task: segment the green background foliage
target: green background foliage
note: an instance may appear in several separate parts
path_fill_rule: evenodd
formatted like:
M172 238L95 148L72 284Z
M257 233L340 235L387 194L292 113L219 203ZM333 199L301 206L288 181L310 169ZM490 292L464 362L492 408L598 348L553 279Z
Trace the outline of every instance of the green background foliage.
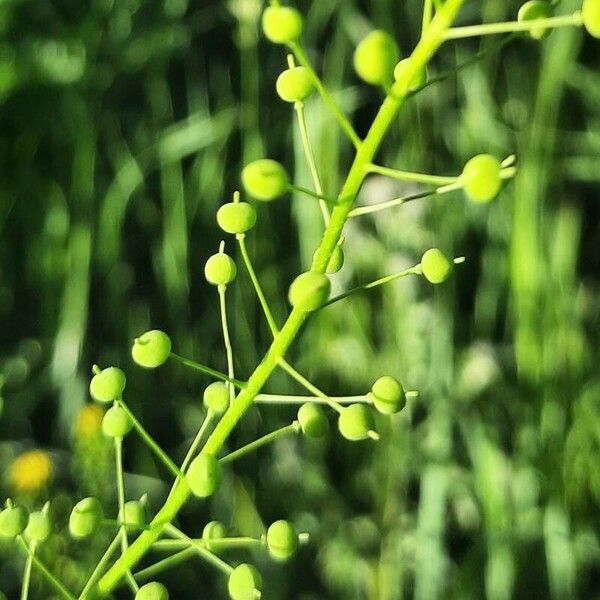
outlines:
M180 517L186 531L199 536L204 522L218 517L242 535L260 535L271 521L287 517L313 537L293 561L281 566L254 556L264 575L264 598L419 599L595 598L599 590L600 414L600 237L598 199L600 176L600 45L576 29L555 32L541 44L523 37L449 42L434 60L429 75L445 77L409 100L381 152L379 163L399 168L455 175L474 153L518 154L519 173L490 207L475 206L458 193L350 221L346 231L346 266L333 280L334 292L415 264L432 244L468 259L450 283L434 289L416 277L332 305L315 317L291 351L289 360L323 389L339 395L365 393L375 378L390 372L421 393L400 416L378 421L382 441L351 444L333 434L323 443L287 438L229 468L222 490L209 502L190 502ZM115 509L111 446L99 437L81 440L72 434L76 416L86 402L91 364L118 365L128 373L127 401L175 461L181 459L202 418L201 393L210 380L173 363L150 373L134 367L129 351L132 338L152 326L170 332L177 352L220 369L226 368L216 291L204 281L203 266L222 238L214 212L238 187L241 167L264 155L284 162L298 185L311 185L291 107L278 99L273 82L286 64L283 50L265 42L258 32L259 0L104 0L45 2L7 0L0 5L0 369L2 399L0 460L5 472L14 456L34 446L48 450L56 466L51 488L22 500L34 507L50 496L60 526L77 498L93 492ZM394 33L405 56L419 39L421 2L330 0L298 3L306 18L306 44L324 79L363 135L381 95L360 83L352 70L352 48L376 26ZM309 263L322 230L317 203L300 195L258 208L259 221L247 242L278 321L286 315L286 287ZM237 375L248 375L271 338L245 272L241 269L229 295ZM352 150L318 98L307 103L307 120L327 194L337 192ZM83 581L111 534L88 545L58 534L41 553L56 573L75 587ZM133 436L125 442L126 482L130 498L149 491L151 507L161 506L169 476ZM174 598L225 598L223 578L194 561L163 577ZM253 408L230 439L232 449L294 418L294 408ZM469 1L460 18L465 23L514 19L518 2ZM371 176L358 201L370 204L414 191L413 186ZM17 596L21 559L4 543L0 587L10 597ZM280 373L269 382L268 392L301 392ZM34 576L32 597L43 597L41 580ZM478 61L456 73L456 66L480 54ZM575 10L579 3L564 1L560 10Z

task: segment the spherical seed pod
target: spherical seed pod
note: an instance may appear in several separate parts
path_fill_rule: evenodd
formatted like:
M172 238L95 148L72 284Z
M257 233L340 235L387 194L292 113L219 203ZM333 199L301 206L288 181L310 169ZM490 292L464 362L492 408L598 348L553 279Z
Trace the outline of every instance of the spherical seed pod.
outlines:
M220 252L209 257L205 265L204 271L205 277L209 283L216 286L223 285L227 285L233 281L237 274L237 268L235 262L229 255Z
M25 530L25 534L28 539L35 542L42 542L48 539L52 533L54 528L51 517L44 511L35 511L30 514L29 521Z
M12 538L23 533L28 524L29 518L29 514L26 508L20 505L14 505L7 507L0 512L0 536L5 537Z
M276 90L281 99L290 103L301 102L307 99L313 93L315 88L312 77L308 69L302 66L297 66L283 71L279 76L276 82Z
M427 83L427 72L426 68L423 68L414 76L408 88L409 91L415 91ZM403 59L397 63L394 69L394 77L396 81L400 81L404 78L410 63L410 59Z
M102 421L102 429L104 434L108 437L112 438L123 437L131 431L133 424L126 412L121 406L112 406L105 414Z
M262 26L264 34L271 42L279 44L286 44L298 40L302 34L303 30L303 19L301 14L295 9L291 7L277 6L270 6L263 11L262 22Z
M377 85L383 85L392 80L394 69L399 57L399 52L398 47L394 39L385 31L375 30L370 33L360 42L355 51L354 56L354 66L357 73L361 79L370 84Z
M357 441L365 439L369 437L369 432L375 428L374 419L371 411L365 404L353 404L343 409L339 416L338 427L340 432L343 437L351 441Z
M168 591L165 586L158 582L151 582L141 586L135 596L135 600L169 600L169 595Z
M430 283L437 284L441 283L447 280L452 272L453 268L453 262L449 259L437 248L431 248L424 253L421 259L421 268L424 276Z
M69 530L72 536L76 538L84 538L93 534L99 527L103 518L103 510L100 501L94 497L87 497L78 502L72 510L69 521Z
M246 563L242 563L235 568L230 575L228 581L228 590L231 600L254 600L254 590L260 591L262 584L262 577L256 568L252 565Z
M209 544L211 540L220 539L226 537L227 533L225 526L219 521L210 521L204 526L202 533L202 537L203 541Z
M223 414L229 406L230 396L229 389L226 383L219 381L210 384L205 390L203 396L203 402L206 408L212 411L218 415Z
M590 35L596 38L600 38L600 0L584 0L582 7L582 14L584 26Z
M120 369L116 367L108 367L95 374L90 381L89 390L92 397L97 401L106 403L115 401L121 397L126 385L126 377L124 372Z
M214 494L220 485L222 474L221 467L219 461L211 455L204 453L200 453L192 462L186 476L187 481L193 494L198 497L203 498L208 497Z
M255 199L263 201L271 201L282 196L288 190L289 184L289 179L286 171L282 165L278 162L270 159L260 159L246 165L242 171L242 183L247 193Z
M311 438L320 438L327 434L329 427L329 423L322 408L313 402L308 402L303 404L298 411L297 418L304 435Z
M398 412L404 408L406 401L404 390L402 384L394 378L390 376L383 376L376 380L371 389L369 396L375 407L380 413L387 414L393 414Z
M226 232L232 234L240 234L245 233L253 228L256 223L257 217L255 208L250 204L246 202L233 202L222 205L217 212L217 222L221 229Z
M315 311L325 303L329 297L331 289L331 284L326 274L310 271L301 274L293 281L289 289L288 296L289 301L292 306L306 312Z
M326 274L334 274L340 271L344 265L345 257L343 249L337 244L330 258L326 268ZM313 256L313 260L317 253L316 251Z
M474 157L467 162L463 170L461 178L464 189L468 196L474 201L480 203L487 203L497 196L502 186L501 172L502 168L501 162L494 156L487 154L482 154Z
M518 12L518 21L523 22L534 21L538 19L544 19L552 16L552 8L549 2L545 0L530 0L522 5ZM549 28L541 26L530 29L529 34L533 39L541 39L549 34L551 30Z
M171 352L171 341L168 335L162 331L158 330L150 330L139 337L135 339L132 349L132 359L139 365L145 368L155 368L160 366L168 360Z
M268 528L266 537L267 545L270 555L275 559L279 561L287 561L295 552L298 545L298 535L294 525L287 521L283 520L278 520Z
M123 511L119 513L119 520L126 525L128 533L132 534L141 532L145 527L147 523L147 513L145 503L139 500L132 500L125 503L123 507Z

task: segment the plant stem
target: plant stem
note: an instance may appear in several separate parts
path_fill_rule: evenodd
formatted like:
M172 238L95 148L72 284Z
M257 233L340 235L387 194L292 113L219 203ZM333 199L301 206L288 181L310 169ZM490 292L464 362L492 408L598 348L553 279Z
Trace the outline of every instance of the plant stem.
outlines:
M267 434L240 448L228 454L219 460L223 464L231 462L248 454L276 440L291 434L296 434L300 432L299 422L295 421L293 423L278 429Z
M386 276L366 284L363 284L330 299L320 309L335 303L356 293L383 285L397 279L411 275L422 275L420 265L416 265L408 269L392 274Z
M340 239L343 229L365 177L365 166L372 162L387 132L395 120L398 112L409 92L406 87L394 85L392 94L385 99L364 141L359 146L347 177L339 196L340 200L332 212L330 221L325 231L313 261L313 270L323 273ZM253 404L254 399L269 378L279 362L295 339L307 318L307 313L295 308L290 314L287 320L234 402L223 416L208 439L203 450L213 456L217 455L233 429ZM133 567L146 553L160 536L165 526L175 519L179 511L189 498L191 492L185 480L180 480L172 493L153 520L149 531L144 531L130 546L127 553L119 558L98 583L98 593L105 597L113 590L129 568ZM444 40L444 33L451 25L465 0L447 0L437 13L411 55L407 68L406 81L410 81L430 60Z
M288 374L309 391L319 397L331 407L338 412L342 411L343 407L317 387L288 363L285 359L281 358L278 362L279 366L287 372Z
M207 562L215 567L226 575L229 576L233 570L231 566L220 558L211 552L202 545L198 544L192 539L171 524L170 524L165 527L168 534L185 541L193 548L195 552Z
M185 543L185 549L181 550L175 554L166 558L160 560L146 568L136 572L135 577L139 580L143 581L152 578L157 574L181 563L195 555L196 555L196 550Z
M302 102L295 102L295 109L299 129L304 151L316 192L318 196L324 196L323 188L316 164L314 153L311 145L306 121L304 103ZM326 227L330 218L329 210L327 204L324 200L319 199L319 204L325 226Z
M227 359L228 375L229 380L228 384L230 400L230 405L235 398L235 388L231 381L235 378L233 352L229 330L227 315L226 294L226 286L219 285L218 288L220 312L221 316L221 322Z
M216 419L217 415L211 411L208 411L185 457L181 465L180 470L183 474L186 472L203 438L206 431Z
M286 395L266 394L258 394L255 398L255 403L270 404L303 404L309 402L319 404L328 404L328 401L320 397L316 396ZM366 395L361 395L359 396L332 397L330 398L339 404L364 403L372 403Z
M313 198L317 199L321 203L326 203L331 205L335 205L336 201L321 194L304 187L290 184L289 186L289 190L305 194Z
M238 234L236 237L238 241L243 260L262 308L264 314L271 332L274 337L278 335L279 330L269 306L266 298L252 264L245 242L245 234Z
M224 549L245 547L259 545L264 543L259 539L248 537L231 537L229 538L224 538L212 539L208 542L202 539L193 539L194 543L210 549L224 550ZM179 550L189 546L188 542L176 540L160 540L153 545L152 549L156 551L166 551Z
M28 600L31 576L33 564L33 557L35 556L36 546L35 542L31 542L31 553L27 557L26 563L24 569L22 581L21 600Z
M122 455L123 437L117 437L114 439L115 451L115 459L117 486L117 490L119 514L119 520L124 522L125 518L124 504L125 506L125 493L123 467ZM123 524L120 529L122 554L126 552L128 547L127 529ZM129 569L126 574L126 578L133 592L136 594L139 588Z
M424 0L423 16L422 21L422 35L424 35L428 26L431 21L433 17L433 8L434 8L432 0Z
M381 166L371 164L367 166L369 173L375 173L403 181L429 184L437 186L441 186L454 183L458 181L459 177L449 177L432 175L398 170Z
M92 588L96 583L101 573L114 553L115 553L120 544L122 534L120 529L99 561L93 571L79 596L79 600L84 600Z
M18 536L18 541L27 554L28 557L36 567L44 576L48 582L56 591L61 597L67 600L78 600L68 590L47 568L34 553L22 536Z
M447 30L444 36L445 40L466 38L471 37L516 32L526 32L532 29L545 28L554 28L566 26L580 26L584 23L580 12L575 12L574 14L547 18L534 19L530 21L518 22L519 21L493 23L451 28Z
M142 439L151 450L170 471L177 478L183 478L183 475L177 466L164 451L157 442L153 439L126 404L123 400L118 401L118 404L124 409L131 420L134 427Z
M311 76L314 84L317 90L324 102L332 112L334 117L338 122L340 126L357 150L361 146L362 141L356 132L354 128L329 91L325 86L313 68L302 46L298 42L288 44L299 63L307 69Z
M171 357L186 366L223 381L232 383L238 388L242 389L246 386L246 382L228 377L227 375L202 364L187 358L182 357L174 353L171 353Z

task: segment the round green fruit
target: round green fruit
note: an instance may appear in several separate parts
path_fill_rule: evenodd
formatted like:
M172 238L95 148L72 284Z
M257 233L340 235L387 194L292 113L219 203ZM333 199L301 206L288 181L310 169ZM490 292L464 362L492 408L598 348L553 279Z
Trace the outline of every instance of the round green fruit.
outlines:
M219 521L210 521L204 526L202 533L202 538L204 542L208 543L213 540L218 539L222 539L226 537L227 533L225 526Z
M398 412L403 409L406 403L405 395L403 387L400 382L390 376L383 376L375 381L371 389L369 396L375 407L380 413L387 414L393 414Z
M165 586L158 582L151 582L141 586L135 596L135 600L169 600L169 595L168 591Z
M289 187L289 179L286 171L282 165L278 162L270 159L260 159L246 165L242 171L242 183L247 193L255 199L263 201L270 201L280 197L285 194Z
M28 524L29 514L26 508L20 505L12 505L14 506L9 506L0 512L0 536L12 538L23 533Z
M422 272L425 277L430 283L437 284L441 283L447 280L451 274L453 269L453 262L449 259L437 248L431 248L424 253L421 259L421 266Z
M112 438L123 437L131 431L133 424L126 411L120 406L112 406L105 414L102 421L102 429L104 434L108 437Z
M289 302L293 307L306 312L311 312L317 310L328 300L331 289L331 283L326 275L318 272L310 271L301 274L294 280L289 289L288 296Z
M343 408L339 416L338 427L340 432L343 437L351 441L357 441L367 439L371 430L373 432L375 425L373 415L370 409L363 404L354 404L347 407Z
M76 504L71 513L69 521L69 529L72 536L76 538L85 538L91 535L97 530L101 523L103 518L103 510L101 504L97 498L91 497L87 497Z
M308 98L313 92L315 88L312 77L308 69L302 66L297 66L283 71L279 76L276 82L276 90L281 99L288 103L302 102Z
M303 19L301 14L295 9L291 7L279 6L270 6L263 11L262 22L262 26L264 34L271 42L279 44L287 44L296 41L301 37L303 30Z
M256 211L252 205L246 202L232 202L221 206L217 212L217 222L221 229L226 232L232 234L240 234L245 233L253 228L256 223L257 218Z
M150 330L135 339L132 349L132 359L139 365L145 368L155 368L160 366L167 361L171 353L171 341L168 335L162 331L158 330Z
M206 262L204 271L207 281L212 284L217 286L222 285L227 285L233 281L237 274L237 268L233 259L226 254L221 252L211 256Z
M281 561L287 561L295 552L298 545L298 535L294 525L287 521L283 520L278 520L268 528L266 537L267 545L270 555L275 559Z
M209 497L214 494L220 485L222 474L221 467L219 461L211 455L204 453L200 453L192 462L186 475L186 479L191 490L194 495L201 498Z
M120 369L116 367L109 367L95 374L90 381L89 390L92 397L97 401L106 403L115 401L121 397L126 385L126 377L124 372Z
M254 590L260 591L262 583L262 578L259 572L253 565L242 563L235 568L229 576L228 585L228 590L231 600L254 600Z
M600 0L584 0L582 7L582 14L584 26L590 35L596 38L600 38Z
M487 203L496 197L500 190L502 185L501 173L502 169L501 162L494 156L487 154L482 154L474 157L467 162L463 170L461 178L464 189L468 196L474 201L480 203Z
M399 52L398 47L394 39L385 31L375 30L370 33L360 42L355 51L354 56L354 66L357 73L361 79L370 84L377 85L383 85L392 81L394 69L399 57Z
M144 502L137 500L133 500L125 503L122 511L119 515L120 521L125 524L127 531L131 534L139 533L146 527L147 521L147 515L146 506Z
M320 438L327 434L329 427L329 423L322 408L313 402L308 402L303 404L298 411L297 418L304 435L311 438Z
M29 521L25 530L25 534L29 540L36 542L42 542L48 539L54 529L51 517L44 511L35 511L29 515Z
M206 408L219 415L224 413L229 406L230 396L228 384L218 381L210 384L205 390L203 396L203 402Z

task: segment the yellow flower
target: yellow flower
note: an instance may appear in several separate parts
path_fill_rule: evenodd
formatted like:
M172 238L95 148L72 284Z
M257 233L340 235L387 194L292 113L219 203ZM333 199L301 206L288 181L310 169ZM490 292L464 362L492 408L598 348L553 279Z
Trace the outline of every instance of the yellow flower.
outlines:
M98 435L101 433L102 421L104 414L104 410L95 404L86 404L80 411L77 417L74 430L75 438L79 440L84 440Z
M8 480L11 487L15 494L21 494L38 491L46 486L49 482L53 472L53 464L49 455L45 452L41 450L33 450L24 453L13 460L8 470Z

